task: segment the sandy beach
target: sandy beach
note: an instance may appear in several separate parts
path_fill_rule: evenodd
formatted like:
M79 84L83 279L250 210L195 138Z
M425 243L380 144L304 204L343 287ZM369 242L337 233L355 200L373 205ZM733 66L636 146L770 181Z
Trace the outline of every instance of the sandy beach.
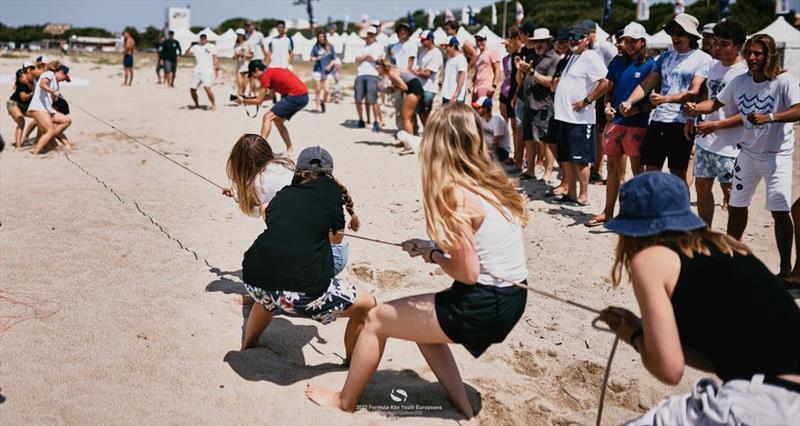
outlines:
M263 334L259 348L238 351L248 308L240 305L242 255L265 225L244 215L217 188L138 145L85 112L82 108L219 184L228 186L224 165L231 146L242 133L258 133L261 123L227 101L233 87L230 75L214 86L219 111L188 109L192 59L183 60L174 89L157 85L152 58L140 53L132 87L121 87L121 58L64 57L72 76L89 80L89 85L63 88L62 93L71 102L73 126L66 132L79 149L68 157L56 151L34 159L29 146L19 151L13 148L14 125L7 113L0 114L0 130L7 144L0 163L0 424L454 424L461 419L413 343L390 340L378 371L359 402L362 408L352 415L316 407L302 393L307 381L338 389L347 374L342 368L344 320L325 327L306 319L278 317ZM476 360L460 346L452 347L477 415L476 424L559 425L594 424L602 377L614 336L592 329L592 313L530 293L526 313L508 339ZM333 153L336 177L350 190L363 225L358 235L397 242L425 235L418 162L414 156L397 156L390 110L385 108L387 132L354 129L356 115L348 82L344 102L329 105L327 114L312 113L313 102L288 123L297 150L319 144ZM588 229L582 224L602 209L606 187L592 185L589 207L569 208L544 199L544 182L523 182L529 197L530 223L525 232L530 286L600 309L612 304L638 311L630 285L612 288L609 277L616 237L601 228ZM350 263L344 273L360 280L382 301L446 288L451 281L439 271L393 247L350 239ZM667 395L686 392L701 373L688 367L679 386L662 385L646 371L633 348L620 343L609 380L603 424L616 424L639 415ZM745 240L763 262L777 272L778 256L762 183L753 202ZM23 58L2 58L0 74L13 74ZM794 197L800 194L800 150L795 151ZM714 229L724 230L728 214L717 206ZM13 85L2 84L0 96L7 100ZM283 144L274 130L270 143L279 150ZM396 397L402 389L408 399Z

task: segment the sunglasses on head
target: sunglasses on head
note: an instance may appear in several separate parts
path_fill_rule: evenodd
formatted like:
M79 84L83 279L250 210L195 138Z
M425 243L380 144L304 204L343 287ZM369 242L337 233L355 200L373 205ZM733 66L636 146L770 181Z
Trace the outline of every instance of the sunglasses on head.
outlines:
M567 39L570 41L579 41L586 37L584 36L586 35L578 34L570 34Z

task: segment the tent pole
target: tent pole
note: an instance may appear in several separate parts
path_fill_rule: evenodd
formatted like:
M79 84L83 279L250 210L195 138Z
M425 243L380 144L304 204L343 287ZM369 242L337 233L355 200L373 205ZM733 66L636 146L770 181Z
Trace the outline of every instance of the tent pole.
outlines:
M503 3L503 16L502 33L502 37L506 37L507 14L507 8L508 0L504 0Z

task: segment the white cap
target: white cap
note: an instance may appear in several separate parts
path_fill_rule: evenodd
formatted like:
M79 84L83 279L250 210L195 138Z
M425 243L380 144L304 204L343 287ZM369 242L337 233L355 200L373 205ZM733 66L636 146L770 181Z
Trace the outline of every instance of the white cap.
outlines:
M24 61L22 64L22 68L26 68L35 66L32 62L28 61Z
M238 35L246 35L245 29L239 28L235 30L235 33Z
M529 40L544 40L551 39L552 37L548 28L537 28L529 38Z
M37 64L41 63L45 63L45 64L49 62L48 58L44 55L41 55L37 57L34 62Z
M367 35L371 34L373 35L377 34L377 29L374 27L369 27L366 29L366 33Z
M645 28L637 22L632 22L624 27L622 37L621 35L620 39L628 37L634 39L647 39L647 34Z

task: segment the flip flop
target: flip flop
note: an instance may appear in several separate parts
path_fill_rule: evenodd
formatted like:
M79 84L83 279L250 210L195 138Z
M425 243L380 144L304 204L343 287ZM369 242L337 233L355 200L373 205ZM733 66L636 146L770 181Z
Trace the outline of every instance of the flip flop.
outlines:
M550 189L546 192L545 192L544 196L549 198L550 197L564 196L567 194L562 193L558 193L553 190L554 189Z
M586 222L583 224L587 227L595 227L603 225L604 223L608 221L608 219L606 219L600 220L599 217L603 216L603 214L599 214L597 215L596 215Z
M572 198L565 194L564 194L560 197L555 199L554 201L558 203L566 204L571 203L577 203L576 200L572 199Z

